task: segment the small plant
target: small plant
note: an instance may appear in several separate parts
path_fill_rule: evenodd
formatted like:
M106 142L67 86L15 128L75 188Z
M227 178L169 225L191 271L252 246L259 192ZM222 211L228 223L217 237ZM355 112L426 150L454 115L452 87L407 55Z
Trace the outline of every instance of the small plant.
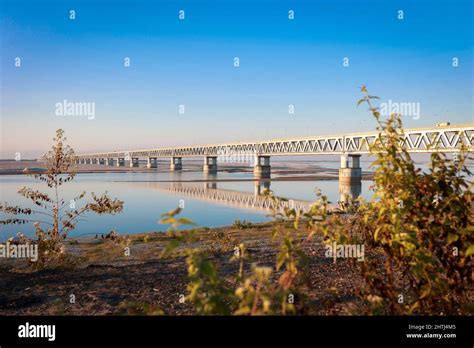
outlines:
M130 238L126 236L122 236L115 230L111 230L110 232L103 236L102 237L104 240L109 241L114 244L124 247L128 246L132 243L131 242ZM144 241L146 244L146 242L145 238L150 238L147 236L144 237Z
M279 296L286 299L289 294L297 294L301 296L299 289L304 281L307 279L307 273L308 257L301 247L305 241L300 238L295 237L294 232L298 230L300 222L303 216L302 211L297 210L288 205L288 200L274 196L272 191L267 191L266 194L272 201L272 213L273 227L272 240L274 241L279 237L281 241L277 253L275 266L277 271L283 268L285 269L279 279ZM285 299L281 304L283 314L287 314L288 311L294 312L294 306L288 306ZM287 223L290 223L290 228Z
M245 220L242 221L238 219L236 219L233 224L233 227L239 229L248 229L253 227L253 225L252 223Z
M36 179L45 184L50 192L46 193L24 187L17 192L35 204L36 209L24 208L17 206L10 206L6 203L0 204L0 211L8 215L6 219L0 220L0 224L19 224L34 223L39 251L39 260L33 264L35 268L42 268L48 266L61 265L66 257L64 241L67 237L69 232L75 229L80 217L87 213L106 214L115 214L121 212L123 207L123 202L109 197L106 192L99 196L92 193L92 202L76 209L76 205L87 194L83 192L69 201L65 201L60 195L60 189L62 185L73 180L76 175L72 165L75 158L73 149L66 142L63 130L57 129L52 148L43 158L46 162L47 169L45 173L31 175ZM39 215L46 219L36 218Z
M295 304L287 299L293 297L298 293L293 287L299 274L297 268L300 263L295 260L303 257L299 249L293 247L289 248L287 242L283 243L276 263L277 271L285 264L286 270L275 285L271 280L273 272L271 268L259 266L253 262L250 266L251 270L250 274L245 273L245 263L252 261L243 243L234 247L234 253L229 262L239 262L239 271L230 279L225 279L219 275L218 267L206 250L198 247L190 247L196 244L196 230L186 231L178 230L181 225L191 225L189 220L177 217L181 210L179 208L163 215L160 223L171 224L168 234L171 240L162 253L162 257L168 257L178 249L185 255L188 273L187 295L184 300L192 304L197 314L238 315L286 314L296 313Z
M185 297L185 301L192 303L195 309L198 314L214 314L227 315L231 314L232 291L222 279L218 276L217 266L209 258L205 250L197 247L187 247L186 244L195 241L196 230L186 231L180 231L179 228L184 225L194 225L191 221L185 218L177 218L182 209L178 208L174 210L162 215L161 224L169 224L168 236L172 239L163 251L161 257L169 257L178 247L185 245L182 251L186 258L189 282L187 286L188 295Z

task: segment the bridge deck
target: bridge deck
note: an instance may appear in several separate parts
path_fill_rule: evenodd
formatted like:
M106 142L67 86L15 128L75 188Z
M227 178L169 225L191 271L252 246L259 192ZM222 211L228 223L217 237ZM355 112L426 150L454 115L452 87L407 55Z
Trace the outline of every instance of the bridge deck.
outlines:
M369 146L377 138L383 135L379 132L368 132L340 135L319 136L259 141L233 142L233 143L174 147L123 151L101 152L76 155L77 159L99 158L138 157L187 157L210 156L220 156L238 154L249 154L274 156L291 155L318 155L341 154L369 154ZM474 151L474 123L440 127L405 129L403 135L403 145L409 152L416 153L447 152L458 152L463 145L469 151Z

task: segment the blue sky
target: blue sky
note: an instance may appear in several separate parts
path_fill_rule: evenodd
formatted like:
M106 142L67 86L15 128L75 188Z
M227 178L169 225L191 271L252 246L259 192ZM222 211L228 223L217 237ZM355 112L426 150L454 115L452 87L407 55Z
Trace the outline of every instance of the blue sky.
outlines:
M198 0L134 1L46 1L0 0L1 56L1 123L0 158L12 158L17 151L24 157L38 156L46 151L56 128L63 128L77 152L142 148L365 131L373 130L374 123L365 107L356 107L360 85L366 84L371 92L386 100L420 103L421 117L416 120L411 117L403 118L407 127L422 127L448 120L452 123L473 123L473 2L468 0L424 1L354 1L330 0L202 1ZM81 116L55 116L55 104L65 99L72 102L94 102L96 110L93 121ZM240 68L233 67L233 57L240 57ZM124 57L131 57L131 67L124 67ZM69 20L70 9L76 10L76 20ZM289 9L295 10L295 20L288 20ZM404 10L404 20L397 19L397 10ZM177 12L185 10L185 20L179 20ZM15 57L21 57L21 68L15 67ZM452 67L453 56L459 59L459 67ZM295 114L288 114L289 104L295 105ZM349 67L343 67L343 57L349 57ZM185 104L185 114L179 114L179 104Z

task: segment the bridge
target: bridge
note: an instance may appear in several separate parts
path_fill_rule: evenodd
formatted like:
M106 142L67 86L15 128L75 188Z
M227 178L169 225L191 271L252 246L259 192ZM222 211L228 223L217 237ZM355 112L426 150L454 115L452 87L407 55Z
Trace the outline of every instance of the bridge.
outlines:
M274 201L265 192L270 190L271 181L267 180L256 180L254 183L254 192L247 192L218 188L218 181L197 183L192 182L145 182L147 188L158 190L158 191L170 193L180 197L190 197L194 199L240 208L261 211L270 211L275 209L279 212L283 212L284 208L288 208L306 212L310 210L314 202L296 199L289 199L286 201L281 201L276 207ZM330 202L329 209L337 209L342 204L346 202L350 199L355 199L361 194L361 184L339 182L339 190L340 198L338 202Z
M287 201L283 201L276 207L274 201L268 196L264 194L265 190L269 190L270 182L256 182L254 192L247 192L217 188L217 182L206 182L201 185L194 183L184 183L180 182L168 183L161 183L151 182L147 183L147 187L160 191L170 193L180 197L190 197L199 200L245 209L265 211L270 211L275 208L278 211L282 211L286 207L292 208L306 212L308 211L313 203L308 201L293 199Z
M204 157L203 172L216 173L219 159L231 156L252 156L254 160L254 174L257 179L271 177L270 156L319 155L341 155L341 165L339 175L339 180L360 181L361 172L359 159L361 155L370 153L370 145L384 136L380 131L340 135L320 136L260 141L239 142L223 144L188 146L122 151L104 152L76 155L76 164L92 164L125 166L125 161L129 162L129 167L138 167L140 159L147 159L147 168L157 168L157 158L170 158L170 171L176 171L183 170L182 158L189 157ZM468 151L474 151L474 123L468 124L426 128L404 129L402 135L400 145L411 153L431 153L435 152L456 153L463 147Z

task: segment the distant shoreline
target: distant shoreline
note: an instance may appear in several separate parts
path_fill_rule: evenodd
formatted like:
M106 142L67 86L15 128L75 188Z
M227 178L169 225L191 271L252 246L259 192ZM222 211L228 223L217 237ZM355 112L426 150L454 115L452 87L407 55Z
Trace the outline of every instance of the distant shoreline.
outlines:
M298 162L278 162L273 165L272 170L272 181L301 181L324 180L338 180L338 169L322 167L316 163ZM167 163L158 164L158 169L154 168L150 169L142 167L116 167L100 165L77 166L76 174L123 173L169 173ZM43 162L29 161L0 161L0 176L5 175L20 175L39 174L44 172L45 166ZM225 173L253 173L252 168L248 165L243 165L238 164L221 164L219 171ZM211 181L215 182L224 181L234 182L241 181L254 181L254 179L229 179L217 178L208 178L188 180L165 180L169 181L208 182ZM192 162L190 161L182 172L185 173L195 173L202 172L202 164L196 161ZM362 178L364 180L372 180L373 176L372 172L364 171ZM145 180L151 182L153 180Z
M276 161L272 163L272 181L294 181L327 180L338 180L338 169L334 168L323 167L324 162L333 162L337 163L339 161L304 161ZM158 162L158 168L134 167L123 166L125 167L97 165L81 165L76 168L75 172L78 174L141 173L168 173L169 162ZM45 171L46 166L44 162L24 160L20 161L10 160L0 160L0 176L11 175L24 175L39 174ZM219 165L219 172L226 173L253 173L252 167L241 163L229 164L224 163ZM223 179L215 176L215 178L186 180L166 180L170 182L179 181L199 182L240 181L254 181L254 179L242 179L238 178L234 179ZM199 161L189 161L181 173L202 173L202 163ZM373 180L373 172L366 170L362 172L362 180ZM467 166L474 166L474 160L466 160ZM414 162L418 164L428 164L425 162ZM148 182L153 182L153 180L145 180ZM161 182L164 180L157 180Z

